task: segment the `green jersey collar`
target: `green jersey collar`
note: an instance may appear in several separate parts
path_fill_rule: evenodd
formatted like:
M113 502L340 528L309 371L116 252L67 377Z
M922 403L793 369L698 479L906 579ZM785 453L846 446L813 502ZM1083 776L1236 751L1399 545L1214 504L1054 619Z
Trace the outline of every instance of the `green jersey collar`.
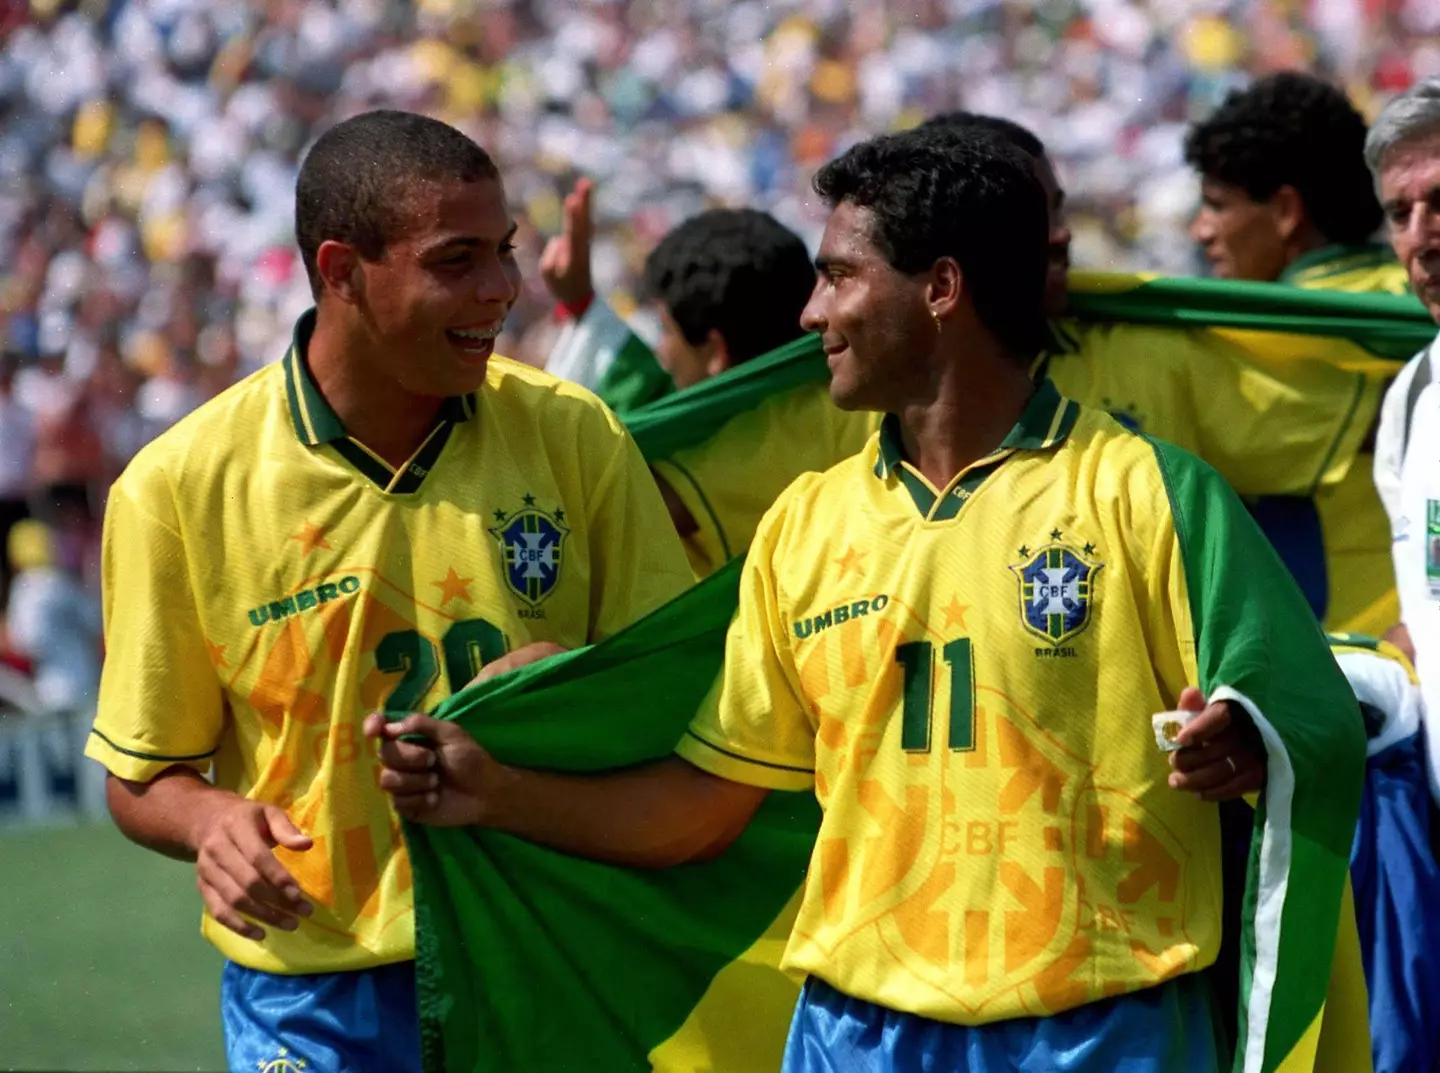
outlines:
M1018 420L992 455L1017 449L1042 451L1064 440L1073 427L1079 413L1079 404L1062 396L1049 378L1041 381L1031 396ZM894 414L887 414L881 424L878 449L874 472L877 477L885 479L900 466L903 459L903 450L899 418Z
M1355 245L1331 244L1305 253L1289 263L1280 274L1278 282L1292 285L1345 272L1396 264L1395 257L1388 246L1378 243L1366 243Z
M288 407L297 439L308 446L340 442L348 438L344 425L318 389L308 369L305 356L316 323L316 313L313 308L302 315L296 323L292 343L284 359L284 367ZM468 421L474 414L476 402L473 394L449 397L444 401L440 413L441 421L456 422Z
M881 424L874 474L887 481L893 474L905 488L922 517L927 521L942 522L954 519L984 481L1016 450L1044 450L1062 442L1073 428L1080 411L1079 404L1062 397L1048 377L1039 383L1015 425L996 449L964 470L944 489L938 492L916 471L904 463L900 424L897 415L887 414Z

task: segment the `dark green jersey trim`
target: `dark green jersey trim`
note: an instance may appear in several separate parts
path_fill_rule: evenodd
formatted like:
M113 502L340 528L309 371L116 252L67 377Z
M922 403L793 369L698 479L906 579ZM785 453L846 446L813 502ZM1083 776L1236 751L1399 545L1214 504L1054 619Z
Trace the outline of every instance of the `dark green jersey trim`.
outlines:
M454 421L448 420L436 429L398 477L392 477L388 490L394 494L407 494L412 493L420 488L425 478L434 466L454 430Z
M943 521L952 519L985 480L1014 450L1044 450L1062 442L1072 430L1080 414L1080 405L1063 397L1049 378L1040 381L1018 420L995 453L973 465L943 495L937 508L937 495L917 473L903 465L903 447L899 417L894 414L886 414L880 427L874 475L883 480L895 473L909 493L917 509L927 520Z
M1382 244L1373 243L1354 246L1337 244L1325 246L1302 255L1287 265L1278 278L1278 282L1293 285L1319 282L1332 277L1360 269L1398 264L1391 250Z
M394 473L384 464L357 443L346 436L330 444L336 452L362 474L384 490L388 489L394 479Z
M309 372L304 358L316 325L316 312L312 307L296 321L291 346L283 361L287 405L297 439L306 446L332 445L340 455L363 475L388 492L406 494L416 491L437 460L456 423L468 422L476 413L477 400L474 394L447 397L441 404L438 415L440 424L407 465L401 476L349 437L341 420L325 399Z
M699 736L692 730L687 728L686 734L713 751L734 759L747 763L771 769L809 775L814 775L814 769L781 764L760 760L739 754L718 746Z
M672 467L689 482L699 499L711 522L720 541L722 552L727 562L734 558L734 553L727 539L724 528L719 518L704 491L694 476L682 465L674 459L664 460L668 466Z
M163 762L186 762L207 759L213 757L219 749L212 749L205 753L188 755L168 755L148 753L128 749L120 746L96 728L92 728L91 733L102 740L105 744L115 751L134 758L145 760Z

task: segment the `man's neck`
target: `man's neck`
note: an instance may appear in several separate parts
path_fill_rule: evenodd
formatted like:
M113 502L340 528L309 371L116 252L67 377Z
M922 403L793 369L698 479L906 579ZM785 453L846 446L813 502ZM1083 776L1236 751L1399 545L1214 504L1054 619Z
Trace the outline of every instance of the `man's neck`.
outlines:
M998 347L987 345L940 363L941 373L924 393L906 402L898 411L906 457L936 489L944 488L966 467L994 452L1019 420L1035 388L1026 368Z
M316 385L349 434L397 470L407 462L433 430L444 400L410 393L392 379L376 375L377 364L359 359L359 351L370 342L347 330L337 319L320 315L303 356Z

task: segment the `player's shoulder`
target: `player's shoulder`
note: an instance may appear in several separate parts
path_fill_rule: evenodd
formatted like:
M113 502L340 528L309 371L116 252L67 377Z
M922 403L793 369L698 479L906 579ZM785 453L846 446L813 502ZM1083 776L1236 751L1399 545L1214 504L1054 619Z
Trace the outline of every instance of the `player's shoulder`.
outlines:
M863 497L863 483L874 478L879 432L871 435L859 451L822 470L802 472L777 496L757 527L756 541L771 546L794 543L796 539L809 540L817 534L830 532L845 514L852 512Z
M606 440L620 440L627 435L622 424L606 404L587 388L516 360L495 354L490 360L484 390L484 401L497 419L519 422L541 433L572 434Z
M172 496L174 489L201 476L248 463L266 449L267 435L277 421L285 417L285 391L283 363L276 362L265 366L200 405L141 448L126 466L115 486L142 505L158 496Z

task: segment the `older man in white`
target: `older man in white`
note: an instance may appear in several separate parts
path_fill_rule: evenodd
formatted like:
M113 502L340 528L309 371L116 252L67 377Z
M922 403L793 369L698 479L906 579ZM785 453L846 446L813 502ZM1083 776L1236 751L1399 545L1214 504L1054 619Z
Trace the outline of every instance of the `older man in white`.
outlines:
M1412 359L1391 385L1382 408L1375 455L1375 481L1392 525L1393 553L1403 621L1387 633L1414 661L1429 712L1440 713L1440 344L1439 340ZM1440 79L1429 79L1393 100L1371 126L1365 149L1367 162L1374 173L1391 244L1408 273L1412 289L1440 324ZM1440 796L1440 731L1433 723L1429 728L1431 790Z

